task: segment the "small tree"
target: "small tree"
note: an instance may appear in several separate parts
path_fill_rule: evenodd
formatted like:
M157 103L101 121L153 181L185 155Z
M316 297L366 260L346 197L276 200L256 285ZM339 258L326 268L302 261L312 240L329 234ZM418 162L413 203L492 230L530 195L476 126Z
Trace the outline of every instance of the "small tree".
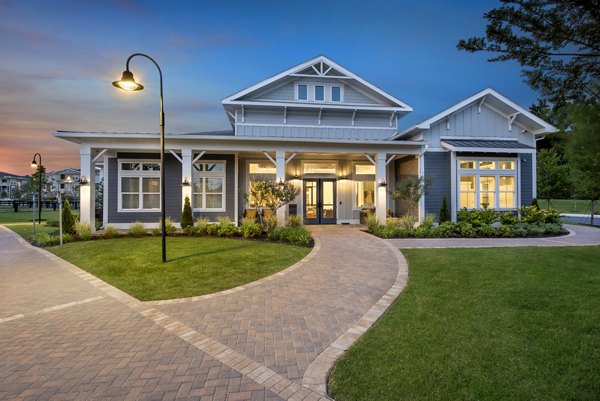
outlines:
M64 208L62 212L62 224L63 232L74 235L75 233L75 219L72 213L69 201L65 200L64 204Z
M250 193L245 195L246 202L249 204L251 203L256 209L265 208L273 210L274 212L283 206L293 201L299 194L299 190L290 183L289 182L277 183L271 180L258 180L250 182Z
M182 231L183 230L188 227L193 226L194 223L192 211L189 197L185 197L184 205L182 213L180 223Z
M410 177L400 182L391 194L394 199L404 201L406 204L408 212L407 214L412 220L417 221L418 217L418 205L421 198L427 193L429 188L433 181L433 177L413 176L415 177Z
M438 218L440 224L441 223L446 222L451 220L450 212L448 208L446 196L443 196L442 206L440 210Z
M538 195L547 201L547 207L550 207L550 199L558 197L568 191L569 185L569 166L561 163L558 153L555 149L541 149L537 155L537 189Z

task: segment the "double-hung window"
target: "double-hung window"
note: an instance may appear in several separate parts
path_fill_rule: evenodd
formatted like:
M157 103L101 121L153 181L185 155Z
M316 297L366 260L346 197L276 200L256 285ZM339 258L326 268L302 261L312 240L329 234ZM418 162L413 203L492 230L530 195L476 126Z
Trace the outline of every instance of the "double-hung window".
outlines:
M224 161L201 161L193 164L192 171L193 208L197 211L225 211L226 166Z
M160 203L161 199L160 194L160 163L152 161L139 161L119 161L119 211L129 212L130 211L156 211L160 210Z
M485 207L497 209L513 209L517 207L517 192L516 188L517 172L517 165L515 159L464 158L458 160L459 208L476 209Z

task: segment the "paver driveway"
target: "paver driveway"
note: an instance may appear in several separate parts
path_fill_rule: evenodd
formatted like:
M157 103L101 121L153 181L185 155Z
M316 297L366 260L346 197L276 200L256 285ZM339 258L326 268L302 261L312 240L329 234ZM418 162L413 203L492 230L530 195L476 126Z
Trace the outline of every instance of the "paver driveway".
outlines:
M324 380L328 367L385 309L401 291L406 282L406 266L400 253L391 246L352 227L329 226L314 229L317 246L307 259L285 271L234 291L172 302L140 302L50 254L30 246L0 226L0 399L20 400L33 399L54 400L125 399L164 400L168 399L255 400L271 399L312 400L325 399Z

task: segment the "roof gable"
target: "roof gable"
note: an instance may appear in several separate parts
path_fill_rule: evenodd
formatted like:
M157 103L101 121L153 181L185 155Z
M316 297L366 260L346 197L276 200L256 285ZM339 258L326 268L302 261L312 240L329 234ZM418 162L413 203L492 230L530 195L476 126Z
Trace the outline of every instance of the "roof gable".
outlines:
M225 98L222 101L223 105L234 104L246 100L252 94L263 94L276 89L297 79L304 78L338 79L343 81L363 93L381 101L382 100L386 102L388 107L397 108L399 112L408 112L412 111L412 107L353 73L326 57L322 55L316 57L264 80Z
M510 125L513 123L522 127L534 135L557 132L558 129L512 101L501 94L492 88L489 87L448 108L426 120L397 134L394 138L408 137L429 129L434 124L449 118L454 114L474 105L481 109L481 107L486 107L507 119Z

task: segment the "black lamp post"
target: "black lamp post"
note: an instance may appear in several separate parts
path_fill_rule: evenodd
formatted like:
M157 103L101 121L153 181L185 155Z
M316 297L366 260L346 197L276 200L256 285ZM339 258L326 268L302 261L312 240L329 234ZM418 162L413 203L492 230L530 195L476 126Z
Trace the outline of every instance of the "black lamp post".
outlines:
M40 153L35 153L32 161L30 165L30 166L34 168L38 168L39 191L38 194L38 222L41 223L41 209L42 187L42 158ZM39 157L39 163L37 162L36 161L36 156Z
M159 118L160 124L160 169L161 191L161 215L162 243L162 263L166 262L166 231L165 222L166 218L165 205L165 174L164 155L165 151L164 146L164 129L165 123L163 103L163 81L162 72L159 66L154 59L147 55L142 53L136 53L129 56L126 62L126 70L123 72L122 77L119 81L114 81L113 86L126 91L136 91L143 90L143 86L135 81L133 74L129 71L129 64L132 58L139 56L145 57L153 63L158 69L160 81L160 114Z

